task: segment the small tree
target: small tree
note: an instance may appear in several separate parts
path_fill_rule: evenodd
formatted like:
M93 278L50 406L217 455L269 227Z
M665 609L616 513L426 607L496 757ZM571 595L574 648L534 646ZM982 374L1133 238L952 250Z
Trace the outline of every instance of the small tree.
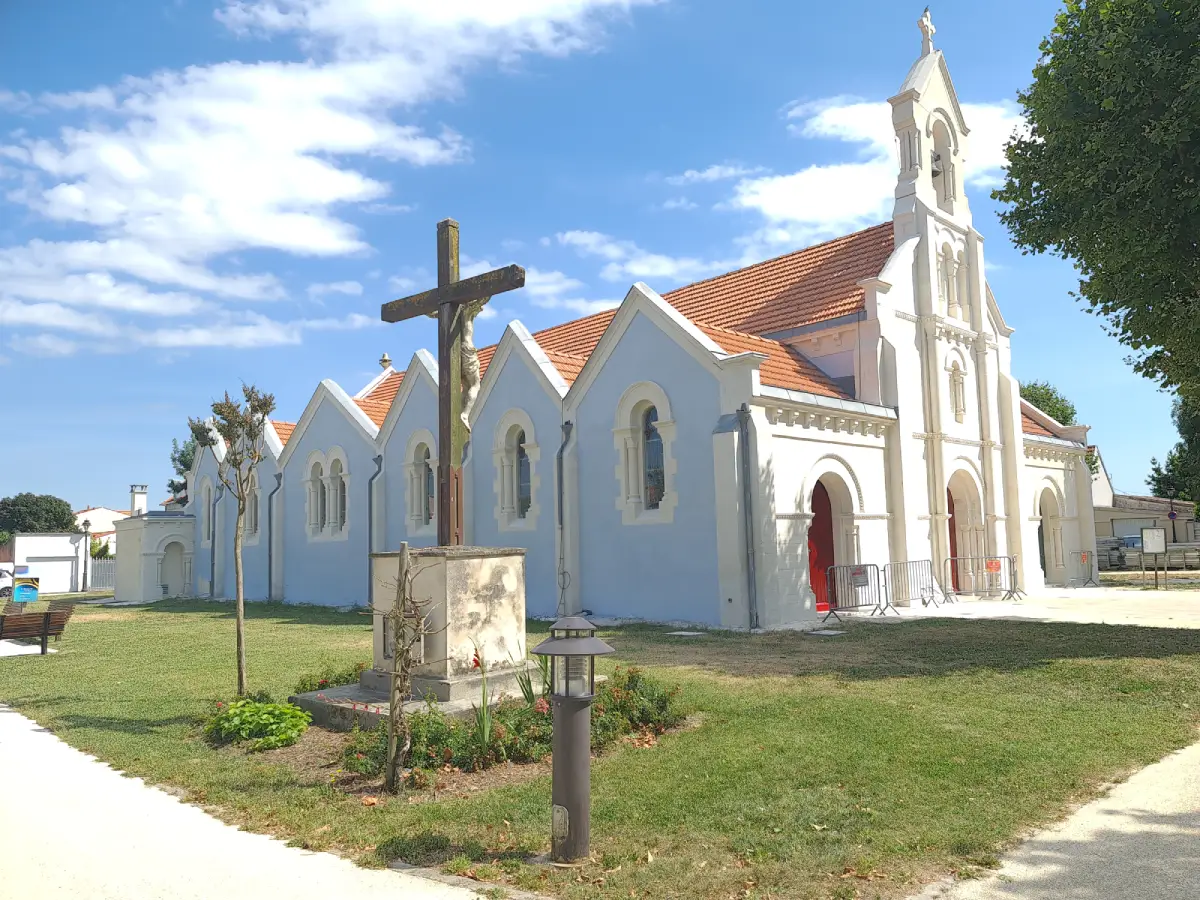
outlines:
M1037 381L1026 384L1021 384L1020 391L1021 398L1025 400L1052 418L1060 424L1069 426L1076 424L1077 411L1074 405L1055 387L1047 382L1041 381Z
M1135 352L1135 369L1164 385L1182 387L1195 380L1200 364L1200 257L1196 250L1200 224L1200 156L1196 152L1196 131L1200 116L1196 46L1200 30L1200 4L1193 0L1066 0L1042 46L1031 87L1018 95L1028 127L1007 145L1007 184L993 195L1007 206L1001 217L1016 244L1027 252L1054 252L1069 260L1080 273L1079 298L1107 320L1110 331Z
M37 495L27 492L0 500L0 531L26 533L75 532L79 531L72 508L66 500L50 495Z
M219 442L223 443L225 453L218 466L218 476L225 489L232 493L237 503L234 543L237 673L237 694L243 697L247 692L244 620L243 527L255 471L264 456L266 422L276 405L273 395L262 392L255 386L242 384L243 402L236 401L226 392L223 399L212 403L212 416L211 420L189 419L189 427L197 448L215 448Z
M91 558L96 559L110 559L110 545L106 542L102 542L97 538L93 537L90 542L90 546L89 550Z
M186 476L193 466L197 447L195 437L189 437L181 445L177 439L172 439L172 448L170 454L170 461L177 477L168 480L167 486L173 497L178 496L186 490L187 485Z
M432 633L429 622L428 602L415 599L413 585L417 571L412 565L407 542L403 542L401 546L392 608L383 614L384 625L383 632L385 644L390 640L392 666L390 676L388 746L385 768L385 789L391 793L397 793L402 783L401 771L411 749L411 728L403 706L412 691L412 669L421 659L419 652L425 638Z
M1179 441L1169 452L1164 462L1160 464L1156 458L1151 458L1151 472L1146 482L1155 497L1169 497L1188 502L1200 502L1200 402L1185 398L1175 400L1172 417L1180 437Z

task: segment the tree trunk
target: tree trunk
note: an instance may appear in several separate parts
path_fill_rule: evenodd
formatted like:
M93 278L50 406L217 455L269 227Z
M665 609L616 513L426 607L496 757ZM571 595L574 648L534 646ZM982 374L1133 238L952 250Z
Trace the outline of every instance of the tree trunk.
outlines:
M247 692L247 682L245 644L243 550L243 526L246 508L246 492L239 474L238 482L237 511L234 540L235 589L237 673L237 695L244 698Z
M388 752L385 773L385 788L390 793L396 793L400 787L402 765L410 747L410 738L403 707L409 690L412 639L407 633L406 618L409 611L409 559L407 542L402 542L398 561L397 586L392 609L388 615L392 622L392 667L389 700Z

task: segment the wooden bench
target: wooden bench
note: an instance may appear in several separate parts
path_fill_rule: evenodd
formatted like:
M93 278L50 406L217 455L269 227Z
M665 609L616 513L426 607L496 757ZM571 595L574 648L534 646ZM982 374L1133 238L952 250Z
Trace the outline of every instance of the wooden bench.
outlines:
M0 640L24 638L39 638L43 656L48 652L48 642L50 637L60 638L73 611L73 605L53 601L46 612L9 612L7 605L4 614L0 616Z

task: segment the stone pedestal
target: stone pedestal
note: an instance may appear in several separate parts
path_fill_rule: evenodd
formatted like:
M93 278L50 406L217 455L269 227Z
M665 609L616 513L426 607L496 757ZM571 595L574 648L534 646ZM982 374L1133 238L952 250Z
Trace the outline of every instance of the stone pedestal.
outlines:
M516 672L537 666L526 661L525 618L525 550L507 548L439 547L409 550L414 596L429 616L429 631L413 674L413 697L432 696L442 703L469 699L478 700L482 692L481 675L472 663L477 647L487 667L489 692L495 699L517 692ZM391 665L389 640L385 641L384 614L394 605L399 563L399 552L373 553L371 594L374 617L373 669L362 673L360 683L366 690L388 693Z

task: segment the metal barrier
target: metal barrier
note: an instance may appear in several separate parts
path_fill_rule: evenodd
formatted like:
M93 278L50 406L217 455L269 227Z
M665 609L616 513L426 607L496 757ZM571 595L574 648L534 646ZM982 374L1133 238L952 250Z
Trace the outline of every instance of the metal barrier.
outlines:
M870 615L883 614L890 608L899 616L899 612L892 608L883 584L882 572L877 564L855 564L828 567L826 575L829 610L822 622L832 616L842 621L837 612L870 609Z
M1096 555L1091 551L1071 551L1071 557L1075 570L1080 573L1079 577L1070 579L1068 586L1085 587L1089 585L1099 586L1094 574L1096 565Z
M922 606L940 606L941 602L949 602L953 599L948 597L934 574L934 567L931 559L888 563L884 568L885 582L890 604L894 606L904 603L911 605L914 601L920 601Z
M953 557L946 560L946 575L943 585L947 595L965 595L981 597L999 597L1002 601L1017 600L1022 593L1017 585L1015 556L988 556L984 557Z

